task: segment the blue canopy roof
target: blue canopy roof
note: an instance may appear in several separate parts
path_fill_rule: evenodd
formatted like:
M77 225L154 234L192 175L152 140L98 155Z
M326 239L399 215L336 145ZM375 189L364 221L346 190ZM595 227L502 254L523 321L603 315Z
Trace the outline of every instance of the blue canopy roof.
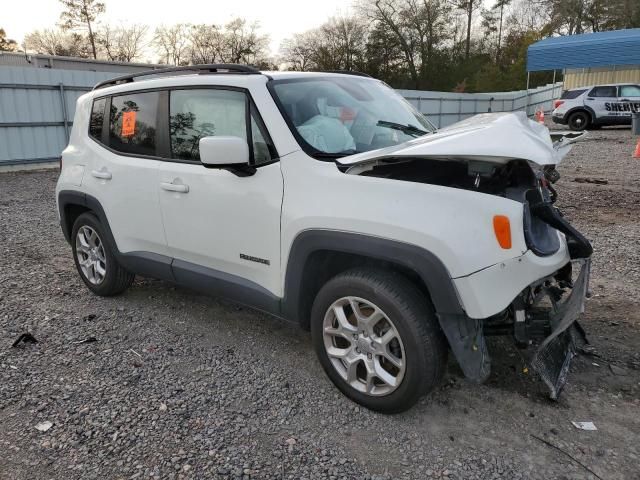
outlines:
M640 28L546 38L529 46L527 56L527 71L537 71L570 68L577 68L622 65L640 65Z

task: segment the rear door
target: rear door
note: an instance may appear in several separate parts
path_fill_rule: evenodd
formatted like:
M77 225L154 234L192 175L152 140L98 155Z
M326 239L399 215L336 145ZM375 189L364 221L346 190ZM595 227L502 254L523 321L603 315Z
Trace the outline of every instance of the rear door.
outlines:
M162 223L157 187L160 162L156 154L158 139L156 135L158 107L161 94L157 92L133 92L94 100L92 118L87 146L90 151L87 155L91 162L83 181L86 192L98 199L104 210L119 251L123 253L136 252L143 255L150 253L167 255L167 246Z
M618 105L618 101L617 86L596 86L588 92L585 101L585 106L589 107L595 113L594 123L608 123L613 120L614 122L620 115Z

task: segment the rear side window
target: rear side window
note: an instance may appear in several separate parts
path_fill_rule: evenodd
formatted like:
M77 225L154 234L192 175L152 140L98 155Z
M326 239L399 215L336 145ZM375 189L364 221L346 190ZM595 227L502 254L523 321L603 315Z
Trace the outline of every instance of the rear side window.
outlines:
M94 100L92 107L89 125L89 132L90 136L99 141L101 141L103 126L104 114L106 102L106 98L102 98L100 99Z
M598 87L594 87L589 94L589 96L594 97L617 97L617 88L614 86L602 86Z
M578 97L583 94L586 90L587 89L582 89L578 90L568 90L562 93L561 99L574 99Z
M155 156L156 152L157 113L159 98L159 92L146 92L142 93L135 93L112 97L109 115L109 146L113 149L128 154Z

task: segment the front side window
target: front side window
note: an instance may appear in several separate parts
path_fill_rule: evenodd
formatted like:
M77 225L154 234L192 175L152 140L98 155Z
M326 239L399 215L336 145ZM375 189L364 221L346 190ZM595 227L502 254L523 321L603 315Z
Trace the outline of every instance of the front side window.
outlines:
M115 150L125 153L137 155L156 156L156 150L157 113L159 97L159 92L144 92L142 93L135 93L112 97L109 115L109 146Z
M251 104L250 115L250 126L247 125L247 95L240 91L221 89L188 89L170 91L169 127L171 150L171 158L195 161L200 161L199 139L209 136L234 136L247 140L247 135L252 136L249 145L253 155L252 163L259 164L268 162L275 158L273 146L255 108Z
M617 88L614 86L603 86L599 87L594 87L589 94L589 96L594 97L617 97Z
M621 97L634 98L639 98L640 96L640 88L639 86L631 85L627 85L620 87L620 95Z
M415 110L404 98L383 83L375 80L358 77L329 76L310 79L285 79L272 81L272 91L295 135L309 153L319 158L326 157L338 157L398 144L434 131L435 127L420 113Z
M94 100L92 107L90 118L89 127L89 135L100 142L103 128L104 112L105 110L106 98L102 98Z

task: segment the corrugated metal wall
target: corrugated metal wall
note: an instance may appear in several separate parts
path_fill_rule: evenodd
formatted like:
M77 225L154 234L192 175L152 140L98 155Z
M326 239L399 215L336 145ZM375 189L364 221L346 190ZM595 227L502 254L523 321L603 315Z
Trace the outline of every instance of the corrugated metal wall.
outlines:
M618 67L596 68L587 68L566 70L564 78L565 89L569 89L584 86L613 83L633 83L640 84L640 66L616 66Z
M508 92L480 93L458 93L431 91L399 90L397 91L411 103L435 125L439 128L447 126L480 113L518 111L526 109L529 116L533 116L537 109L542 108L546 112L550 112L553 108L553 100L559 97L562 92L562 83L558 82L533 89Z
M35 163L58 160L68 141L68 133L73 121L76 99L100 81L120 75L112 72L96 72L26 67L14 67L0 66L0 166L5 165ZM476 94L403 90L398 91L439 128L446 126L479 113L523 110L528 103L528 114L532 116L536 109L542 107L547 111L551 110L553 100L561 94L561 83L529 91L503 92Z
M72 124L76 100L98 82L114 76L114 73L17 67L0 67L0 165L46 161L58 159L68 140L68 131Z
M156 68L161 68L166 67L163 65L153 64L118 62L97 60L71 57L46 55L42 54L30 54L6 52L0 52L0 66L13 66L72 70L78 70L98 72L113 72L117 74L123 75L128 73L144 71Z

